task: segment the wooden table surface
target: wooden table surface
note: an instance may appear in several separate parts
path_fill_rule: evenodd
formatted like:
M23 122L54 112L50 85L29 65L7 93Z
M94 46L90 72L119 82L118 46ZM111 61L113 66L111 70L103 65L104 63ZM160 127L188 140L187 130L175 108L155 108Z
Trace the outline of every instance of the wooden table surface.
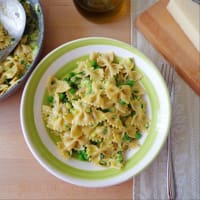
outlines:
M0 199L52 199L58 200L65 199L73 200L76 199L94 199L119 200L125 200L132 199L132 187L133 179L118 185L110 187L97 189L83 188L66 183L53 176L43 169L33 157L25 143L20 125L19 113L21 96L23 88L23 86L17 93L0 103ZM90 20L83 17L77 10L71 0L40 0L43 9L45 21L45 31L44 44L41 58L56 47L68 41L82 37L95 36L100 36L111 37L129 43L131 42L131 29L130 8L130 4L129 0L125 0L123 5L119 11L114 16L104 17L94 20Z

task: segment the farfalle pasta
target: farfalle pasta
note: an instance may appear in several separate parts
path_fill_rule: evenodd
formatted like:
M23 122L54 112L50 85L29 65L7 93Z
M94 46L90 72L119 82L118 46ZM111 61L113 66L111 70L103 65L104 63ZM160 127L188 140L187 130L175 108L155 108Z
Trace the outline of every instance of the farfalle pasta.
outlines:
M11 40L10 35L9 37L8 31L4 28L2 24L0 22L0 50L4 49L5 48L10 44Z
M25 10L27 18L26 22L26 26L24 34L20 42L11 54L2 61L0 63L0 95L2 95L19 82L24 75L25 73L30 67L35 57L38 50L37 40L39 34L38 25L38 24L35 18L33 10L29 1L24 0L20 0ZM0 50L6 47L12 40L4 29L3 31L0 23Z
M78 62L75 70L67 74L64 78L60 79L56 77L52 77L48 80L46 100L46 104L42 104L42 113L45 126L49 129L50 134L54 134L59 137L57 144L58 149L62 156L68 159L75 157L81 160L88 161L101 166L107 167L122 168L126 162L126 151L131 148L140 147L139 140L148 127L149 121L146 108L146 102L143 97L145 91L140 82L142 76L136 69L133 58L117 58L113 52L107 53L94 52L85 60Z

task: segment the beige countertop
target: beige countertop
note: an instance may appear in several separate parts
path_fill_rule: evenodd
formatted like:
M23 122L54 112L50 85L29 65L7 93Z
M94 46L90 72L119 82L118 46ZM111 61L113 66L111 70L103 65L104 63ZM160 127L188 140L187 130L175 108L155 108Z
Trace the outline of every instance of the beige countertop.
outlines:
M132 199L132 180L123 183L115 186L105 188L95 189L83 188L66 183L58 179L50 174L40 166L38 162L34 159L31 153L27 147L21 131L19 112L21 96L23 88L23 86L17 93L0 103L0 199L52 199L60 200L61 199L77 200L82 199L94 199L109 200L120 199L127 200ZM77 10L71 0L40 0L43 9L45 22L45 31L44 44L41 58L58 46L68 41L82 37L95 36L100 36L111 37L129 43L131 42L131 29L130 6L130 2L126 0L120 10L113 16L104 17L94 20L89 20L83 17Z

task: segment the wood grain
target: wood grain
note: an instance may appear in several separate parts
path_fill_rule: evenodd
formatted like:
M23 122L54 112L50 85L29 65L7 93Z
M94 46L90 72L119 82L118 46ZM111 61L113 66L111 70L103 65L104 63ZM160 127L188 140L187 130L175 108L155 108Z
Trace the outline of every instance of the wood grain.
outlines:
M44 169L40 165L33 157L26 145L21 131L19 113L21 96L23 88L17 92L17 93L0 103L0 199L5 200L17 199L24 200L36 199L41 200L47 199L56 200L93 200L94 198L98 200L116 200L120 199L127 200L132 200L132 180L123 183L115 186L105 188L93 189L78 187L64 182L51 175ZM83 37L94 36L99 36L110 37L121 40L130 44L131 33L130 18L130 2L125 0L121 9L113 16L107 17L103 16L96 20L83 17L74 6L73 1L69 0L40 0L44 12L45 26L45 33L43 49L41 59L49 52L60 45L71 40Z
M196 93L200 95L200 54L182 31L181 29L168 12L166 8L167 0L161 0L148 9L138 16L136 22L136 26L153 45L157 49L161 52L164 57L174 66L177 72L190 86Z
M125 42L130 43L131 39L130 18L130 1L128 0L124 1L121 8L115 15L95 17L96 16L86 18L79 13L71 0L41 0L41 2L45 16L45 34L43 55L45 55L50 51L60 45L71 40L77 39L83 37L98 36L109 37L121 40Z

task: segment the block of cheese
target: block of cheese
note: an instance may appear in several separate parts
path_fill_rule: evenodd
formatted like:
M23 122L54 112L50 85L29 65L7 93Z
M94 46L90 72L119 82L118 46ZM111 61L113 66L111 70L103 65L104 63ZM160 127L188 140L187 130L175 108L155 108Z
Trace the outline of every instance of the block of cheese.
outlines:
M200 4L197 3L191 0L170 0L167 6L167 8L169 12L181 28L197 49L200 53Z

